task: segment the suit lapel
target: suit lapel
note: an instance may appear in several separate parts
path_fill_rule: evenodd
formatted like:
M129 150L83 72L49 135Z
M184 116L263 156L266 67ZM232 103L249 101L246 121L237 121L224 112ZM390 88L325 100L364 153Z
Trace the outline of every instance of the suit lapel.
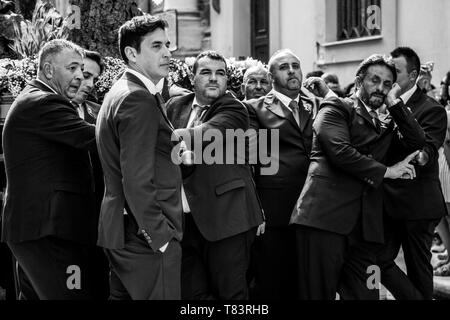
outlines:
M420 104L418 102L422 97L423 92L418 88L417 88L413 95L411 97L407 102L405 106L412 112L414 113Z
M175 116L173 120L173 124L174 123L176 128L186 128L188 123L191 112L191 107L195 94L193 93L180 98L179 102L177 105L177 110L174 114Z
M314 103L308 98L301 95L300 94L299 105L299 112L303 112L306 114L307 112L308 117L307 121L303 122L300 126L300 130L303 132L305 128L310 121L313 120L312 111L314 107Z
M369 113L364 105L360 100L360 99L355 97L355 107L356 113L369 123L369 125L373 127L376 131L377 129L377 128L373 121L373 119L371 115Z
M277 98L274 93L269 93L264 100L264 104L266 108L279 117L280 117L289 121L294 127L300 131L302 131L301 130L294 117L291 111L284 106Z
M161 115L165 121L168 126L172 129L174 129L174 128L163 109L164 107L152 93L148 91L148 90L144 83L137 77L131 73L127 72L125 72L123 76L122 76L125 80L134 82L136 84L144 89L149 92L149 94L153 95L156 101L156 106L160 112Z

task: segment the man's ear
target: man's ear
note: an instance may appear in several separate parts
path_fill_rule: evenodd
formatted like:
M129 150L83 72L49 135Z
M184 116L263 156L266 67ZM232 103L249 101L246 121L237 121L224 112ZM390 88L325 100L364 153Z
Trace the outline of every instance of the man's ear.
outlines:
M245 95L245 84L241 84L241 93L244 97Z
M43 71L43 75L44 75L46 79L50 80L52 79L54 74L54 70L53 66L49 61L45 62L42 69Z
M357 76L355 79L355 88L358 89L362 86L363 81L360 76Z
M419 74L417 70L413 70L409 75L410 80L413 81L415 81L419 78L418 77Z
M136 62L137 50L134 48L130 46L126 46L124 50L125 55L130 62Z

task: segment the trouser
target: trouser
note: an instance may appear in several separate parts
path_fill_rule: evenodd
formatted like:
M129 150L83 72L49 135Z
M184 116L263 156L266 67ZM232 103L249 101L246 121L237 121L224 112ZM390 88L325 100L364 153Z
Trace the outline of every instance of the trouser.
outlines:
M90 273L88 265L89 256L88 253L88 246L51 236L36 240L17 243L7 243L18 262L17 275L20 290L26 295L23 298L33 299L38 298L42 300L57 300L61 299L68 300L93 299L93 280Z
M431 300L433 296L433 271L431 263L431 247L435 228L441 219L423 220L394 220L385 216L385 244L378 252L377 259L382 271L381 276L382 283L393 295L397 300ZM399 252L400 246L403 248L404 257L407 270L407 275L402 271L394 261Z
M137 235L137 224L131 216L125 216L125 247L122 249L105 249L110 265L110 300L180 300L181 250L180 243L173 238L164 252L154 251L148 244L145 239Z
M298 270L299 274L298 283L300 300L334 300L338 292L342 300L379 300L379 295L376 284L370 282L371 271L370 267L375 265L375 256L370 250L375 244L364 241L360 233L360 226L356 227L349 236L299 225L295 225L295 229L297 241Z
M250 248L256 233L256 227L248 231L219 241L209 241L204 238L196 226L191 214L185 214L185 229L182 244L182 275L181 279L182 299L192 300L209 299L232 300L243 300L248 299L248 288L246 278L246 273L249 267L250 253Z
M270 227L266 227L265 233L256 239L252 248L252 254L251 265L255 280L254 289L253 287L249 298L257 300L290 300L298 298L297 287L297 279L298 275L295 240L295 233L292 226Z

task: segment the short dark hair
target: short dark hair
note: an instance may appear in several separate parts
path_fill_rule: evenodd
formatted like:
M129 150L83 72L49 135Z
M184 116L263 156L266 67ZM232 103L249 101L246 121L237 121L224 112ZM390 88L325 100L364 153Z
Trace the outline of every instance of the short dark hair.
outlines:
M219 53L215 51L208 50L208 51L201 52L196 58L195 61L193 65L193 74L195 75L198 68L198 61L203 58L206 57L212 60L215 60L224 62L225 66L225 69L227 69L227 63L225 57Z
M364 79L367 74L368 69L372 66L377 65L385 66L386 67L392 72L393 76L393 82L395 83L397 80L397 74L396 70L395 65L392 60L385 56L380 54L376 54L372 55L367 58L360 64L356 73L356 77L359 77L361 80Z
M332 83L339 84L339 79L337 75L335 74L330 73L326 73L321 76L323 80L327 83L331 82Z
M403 56L405 59L407 63L407 70L409 74L415 70L417 71L417 75L418 77L421 69L421 64L420 59L416 52L412 49L408 47L399 47L395 49L390 53L390 54L392 58L397 58L401 56Z
M312 71L306 74L306 79L313 77L320 77L325 73L321 70L316 70Z
M105 66L101 57L100 53L95 51L85 50L84 49L85 58L91 59L92 60L98 64L100 68L100 75L104 70Z
M133 17L133 18L123 24L119 29L118 34L119 34L118 38L119 48L121 56L125 63L129 63L125 53L125 48L128 46L132 47L136 49L138 53L140 52L142 40L147 34L152 32L159 28L164 30L168 27L168 23L160 17L153 16L145 13L145 15Z
M84 57L84 53L81 47L80 47L74 43L67 40L61 39L53 39L45 44L41 49L38 55L38 70L42 70L44 64L47 59L51 58L65 49L69 49L69 50L77 52L81 57Z

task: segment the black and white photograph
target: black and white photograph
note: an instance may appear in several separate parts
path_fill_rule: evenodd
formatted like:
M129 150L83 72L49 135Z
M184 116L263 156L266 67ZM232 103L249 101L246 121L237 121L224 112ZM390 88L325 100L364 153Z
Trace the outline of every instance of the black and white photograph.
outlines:
M186 319L273 318L285 306L298 313L302 303L340 301L379 301L450 301L450 0L0 0L0 223L0 306L19 301L55 300L84 301L114 305L114 301L172 301L166 318Z

